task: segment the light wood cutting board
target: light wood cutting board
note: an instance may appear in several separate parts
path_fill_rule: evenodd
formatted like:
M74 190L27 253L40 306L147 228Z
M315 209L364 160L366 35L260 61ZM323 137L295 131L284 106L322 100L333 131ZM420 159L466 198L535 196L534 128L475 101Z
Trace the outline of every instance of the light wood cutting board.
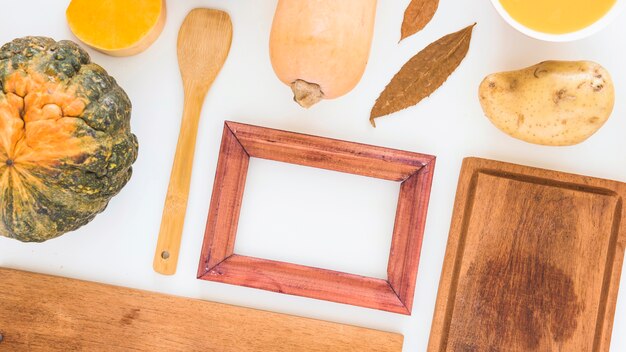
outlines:
M354 351L401 352L403 341L402 335L233 306L163 295L125 288L0 268L0 351L176 351L231 352L262 351L283 352L306 351Z
M498 351L515 352L550 351L608 352L626 240L626 224L623 200L626 195L626 185L618 182L556 172L480 159L466 159L462 169L430 338L428 351Z

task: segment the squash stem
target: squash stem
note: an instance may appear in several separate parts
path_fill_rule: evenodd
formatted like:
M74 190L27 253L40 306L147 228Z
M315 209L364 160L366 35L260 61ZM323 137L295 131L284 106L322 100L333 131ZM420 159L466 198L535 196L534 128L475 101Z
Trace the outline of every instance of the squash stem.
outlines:
M324 94L321 89L319 85L314 83L310 83L303 80L298 79L290 84L292 90L294 94L294 100L300 105L305 108L309 108L314 105L320 101L324 98Z

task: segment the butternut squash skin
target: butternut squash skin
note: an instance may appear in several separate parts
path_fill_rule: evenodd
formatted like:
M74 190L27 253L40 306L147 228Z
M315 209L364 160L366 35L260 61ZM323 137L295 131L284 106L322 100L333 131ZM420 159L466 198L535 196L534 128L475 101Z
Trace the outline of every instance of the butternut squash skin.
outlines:
M377 0L279 0L274 17L270 38L270 57L275 73L282 82L290 86L294 93L294 100L304 107L309 107L323 99L333 99L349 93L360 81L368 61L373 35Z

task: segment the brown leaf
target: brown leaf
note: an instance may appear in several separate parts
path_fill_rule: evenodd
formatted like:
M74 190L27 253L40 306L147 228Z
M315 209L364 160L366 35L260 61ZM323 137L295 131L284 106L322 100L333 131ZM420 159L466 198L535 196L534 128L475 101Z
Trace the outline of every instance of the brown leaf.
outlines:
M400 41L416 33L424 28L431 20L435 14L438 8L439 0L412 0L409 4L405 11L404 18L401 29L401 37Z
M425 98L429 96L445 82L450 75L459 65L465 57L468 51L473 28L476 23L457 32L447 35L432 43L409 60L392 79L378 98L371 112L370 119L371 124L375 127L374 119L415 105Z

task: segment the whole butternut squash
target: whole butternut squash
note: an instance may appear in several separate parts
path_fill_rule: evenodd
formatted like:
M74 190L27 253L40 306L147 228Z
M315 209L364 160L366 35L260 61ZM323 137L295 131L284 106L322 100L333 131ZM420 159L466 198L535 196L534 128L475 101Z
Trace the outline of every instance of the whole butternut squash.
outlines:
M270 38L270 56L273 68L279 79L292 88L295 101L307 108L324 99L331 99L339 97L351 91L361 79L368 60L373 34L376 6L376 0L279 0L274 17Z

